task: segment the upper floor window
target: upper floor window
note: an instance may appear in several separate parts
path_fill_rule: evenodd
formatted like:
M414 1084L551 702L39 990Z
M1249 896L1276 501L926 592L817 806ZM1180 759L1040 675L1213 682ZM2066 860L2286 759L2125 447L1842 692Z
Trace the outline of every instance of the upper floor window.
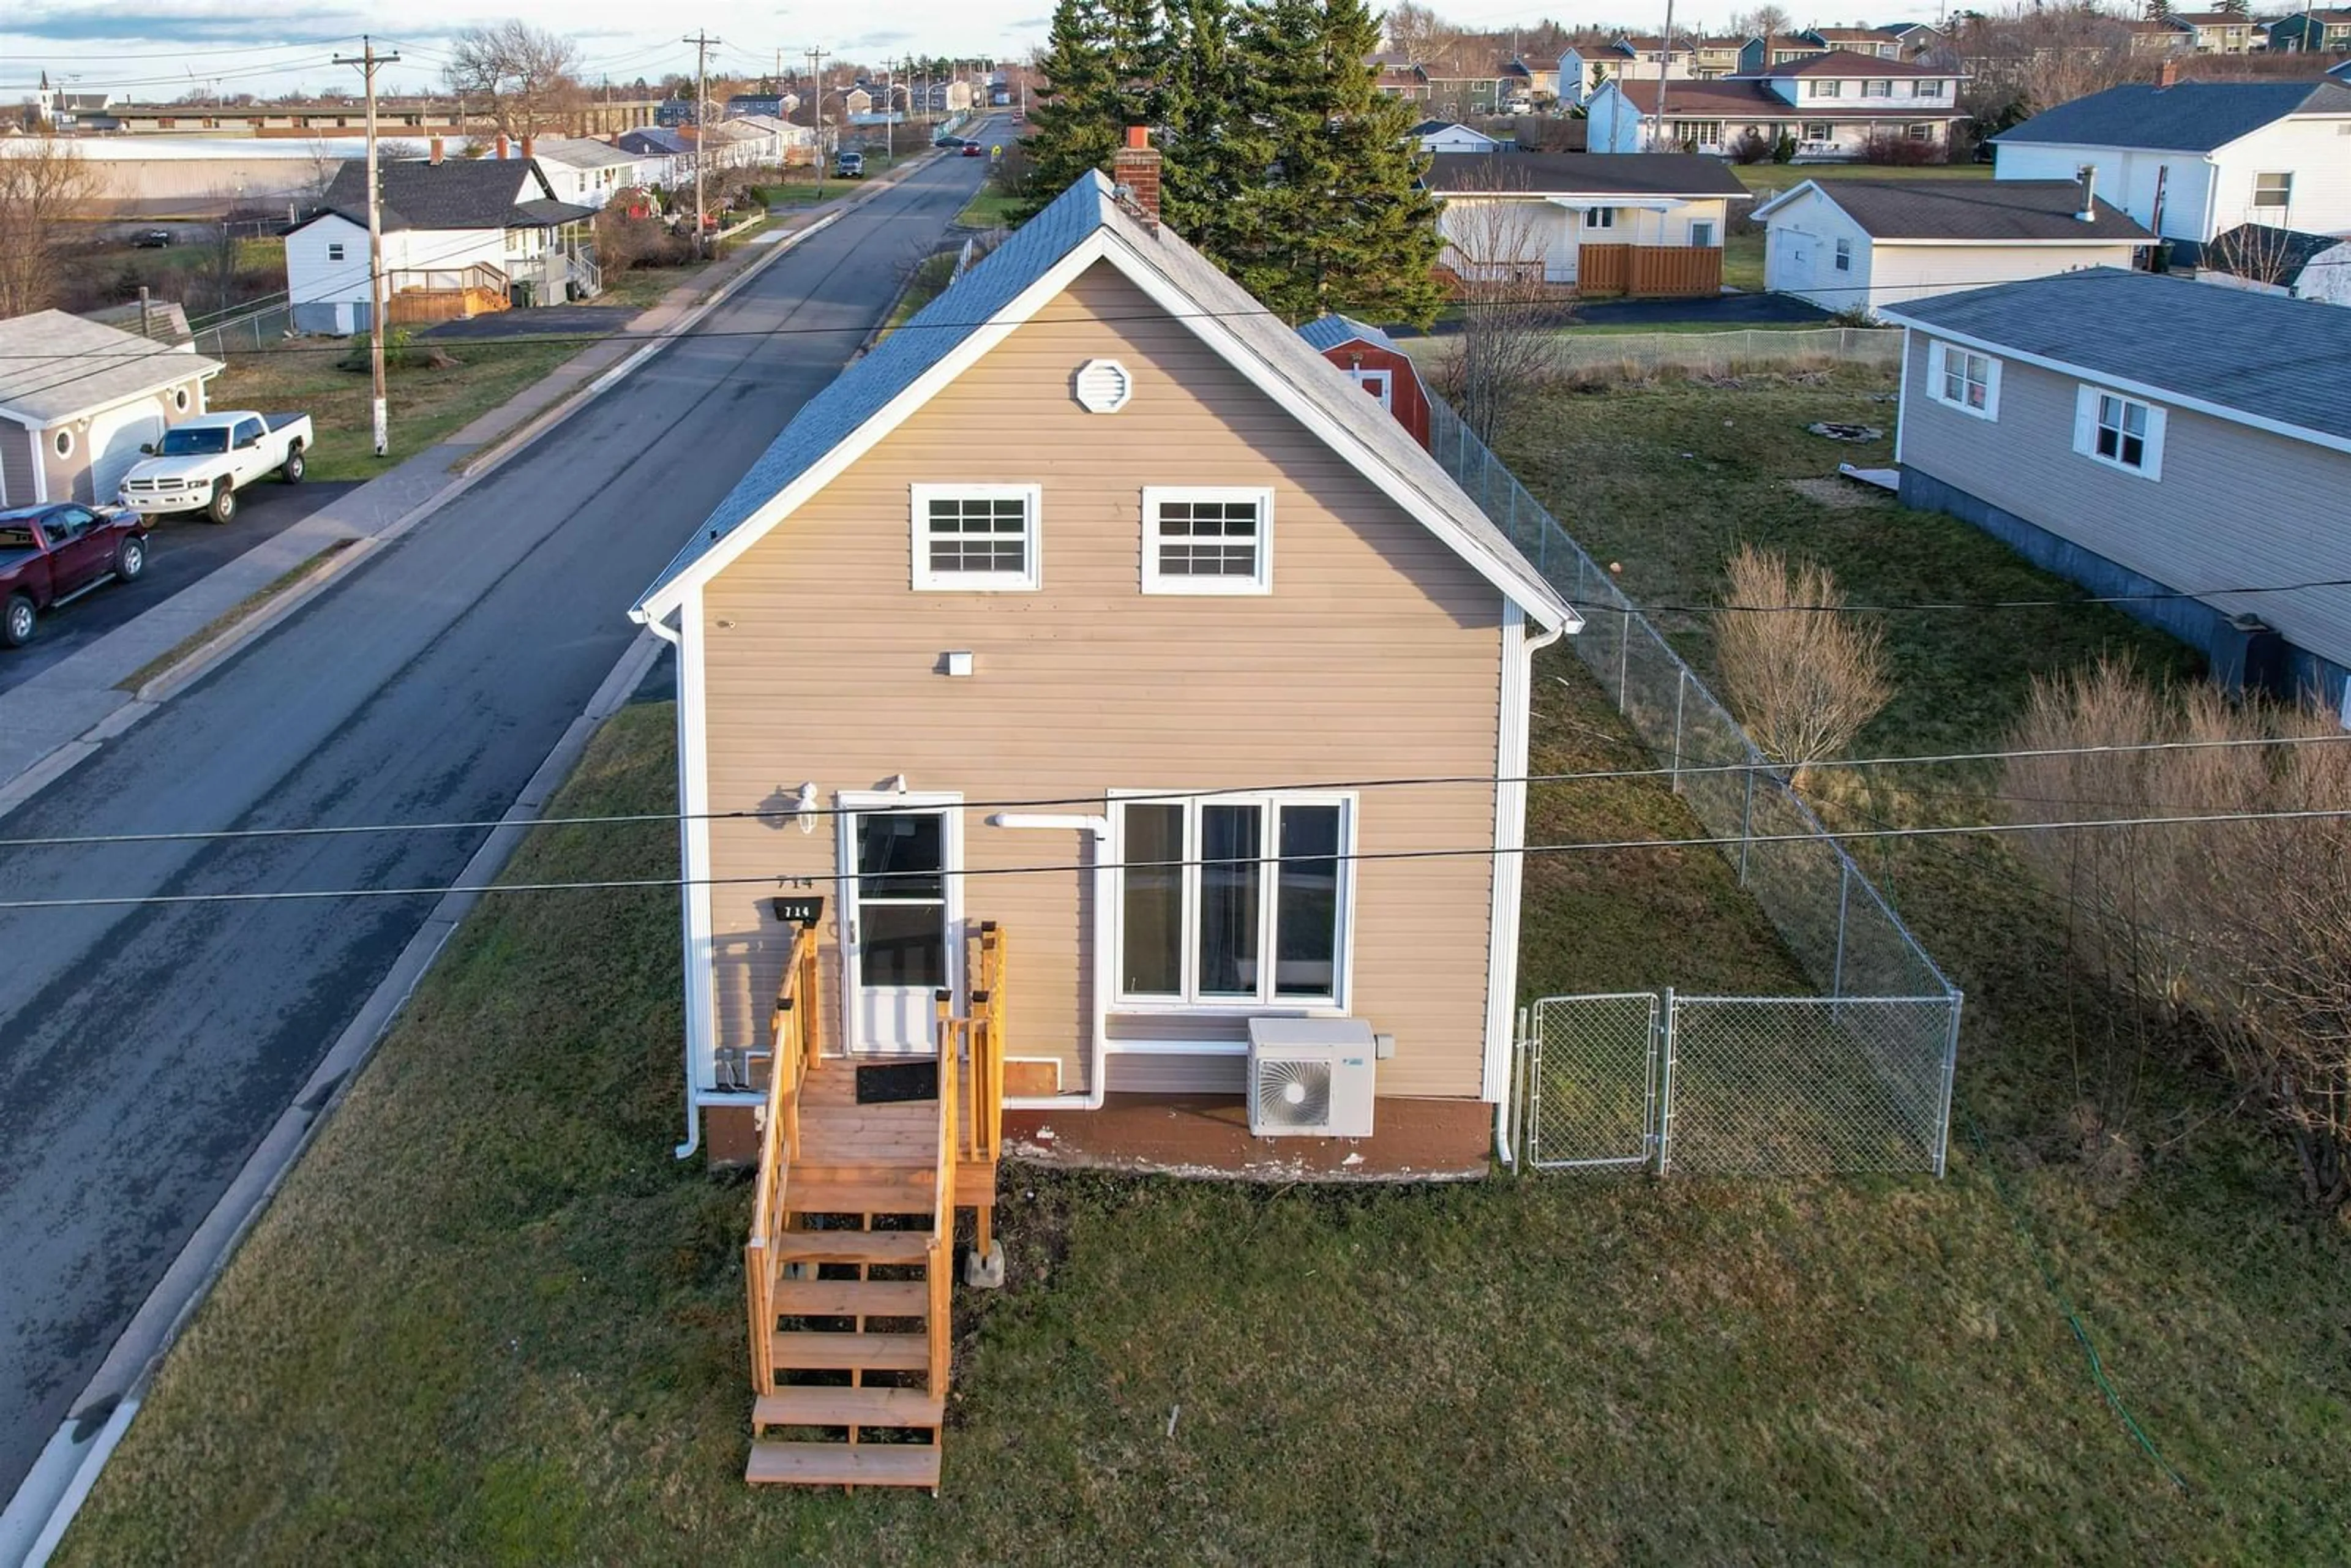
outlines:
M341 242L329 242L326 247L326 258L330 262L340 262L345 260L345 245Z
M1944 94L1944 83L1939 78L1917 80L1914 85L1914 96L1928 99L1940 99Z
M2150 479L2159 479L2166 413L2147 402L2085 384L2077 389L2074 450L2098 462Z
M1890 79L1870 79L1864 82L1862 88L1862 97L1866 98L1890 98L1892 94L1892 83Z
M913 586L919 591L1028 591L1039 588L1041 580L1039 544L1040 489L1032 485L913 486Z
M2290 204L2294 177L2291 172L2256 173L2252 204L2258 208L2283 208Z
M1144 490L1143 591L1147 593L1247 594L1270 592L1272 493L1261 488L1149 488Z
M1928 388L1938 402L1976 417L1997 421L2000 361L1987 355L1940 342L1932 345L1928 371Z
M1835 79L1816 79L1811 83L1813 98L1838 98L1842 96L1843 81Z
M1852 265L1852 245L1850 239L1839 238L1834 241L1834 269L1841 272L1850 272Z

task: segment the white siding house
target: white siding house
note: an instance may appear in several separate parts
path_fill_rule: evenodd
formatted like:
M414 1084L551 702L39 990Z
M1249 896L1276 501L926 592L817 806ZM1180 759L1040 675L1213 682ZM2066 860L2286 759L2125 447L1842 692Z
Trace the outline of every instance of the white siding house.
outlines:
M1596 159L1584 154L1499 153L1441 155L1433 159L1425 183L1440 198L1439 231L1447 244L1444 264L1463 277L1540 272L1543 281L1561 286L1592 287L1581 256L1585 246L1660 247L1712 251L1714 293L1730 203L1747 199L1744 186L1718 161L1676 153Z
M2125 86L2062 105L1994 137L1997 179L2073 179L2082 166L2095 168L2099 191L2144 225L2170 240L2196 247L2246 222L2331 235L2351 232L2351 88L2337 82L2189 80L2171 86Z
M1965 73L1835 50L1773 66L1761 72L1708 81L1657 80L1638 71L1595 89L1589 104L1588 146L1592 152L1623 153L1686 148L1714 155L1727 152L1749 131L1773 141L1783 134L1794 140L1798 161L1851 160L1863 156L1876 140L1891 137L1923 145L1932 161L1942 161L1953 145L1953 130L1965 120L1956 102Z
M636 183L636 156L610 143L588 138L537 137L531 154L557 200L597 210L604 206L614 191Z
M1965 288L2094 267L2129 268L2154 235L2074 182L1806 182L1758 208L1753 216L1766 225L1766 287L1832 310L1876 312L1889 305Z

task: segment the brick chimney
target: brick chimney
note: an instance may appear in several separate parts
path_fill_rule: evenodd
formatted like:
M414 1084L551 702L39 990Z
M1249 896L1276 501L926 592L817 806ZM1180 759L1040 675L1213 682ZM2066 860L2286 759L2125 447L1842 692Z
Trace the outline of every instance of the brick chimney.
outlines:
M523 160L530 160L534 155L535 136L528 133L521 138L520 146L520 155Z
M2169 89L2177 85L2179 79L2179 63L2176 57L2166 57L2159 65L2156 85L2160 89Z
M1110 174L1120 201L1149 227L1155 229L1159 221L1162 153L1151 146L1148 128L1133 125L1127 129L1125 144L1114 152Z
M429 162L434 165L440 165L444 160L444 139L436 136L429 140Z
M507 160L510 155L510 145L508 138L505 133L500 133L496 136L495 147L496 158L500 161Z

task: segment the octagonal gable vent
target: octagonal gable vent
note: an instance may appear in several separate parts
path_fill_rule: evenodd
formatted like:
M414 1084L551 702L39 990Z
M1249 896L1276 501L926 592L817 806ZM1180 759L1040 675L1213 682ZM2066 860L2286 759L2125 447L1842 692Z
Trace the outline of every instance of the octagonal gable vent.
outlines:
M1124 407L1131 399L1133 392L1132 376L1123 365L1113 360L1094 359L1080 367L1074 380L1076 401L1088 411L1098 413L1113 413Z

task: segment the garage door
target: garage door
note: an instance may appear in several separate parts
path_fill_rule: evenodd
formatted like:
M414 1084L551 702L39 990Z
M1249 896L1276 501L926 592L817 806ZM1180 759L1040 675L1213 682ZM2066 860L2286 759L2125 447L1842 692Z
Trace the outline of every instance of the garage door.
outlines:
M162 413L153 408L134 406L108 412L95 417L86 438L89 459L91 492L88 497L77 497L97 504L110 504L115 499L123 475L141 457L141 445L160 442L165 427Z

